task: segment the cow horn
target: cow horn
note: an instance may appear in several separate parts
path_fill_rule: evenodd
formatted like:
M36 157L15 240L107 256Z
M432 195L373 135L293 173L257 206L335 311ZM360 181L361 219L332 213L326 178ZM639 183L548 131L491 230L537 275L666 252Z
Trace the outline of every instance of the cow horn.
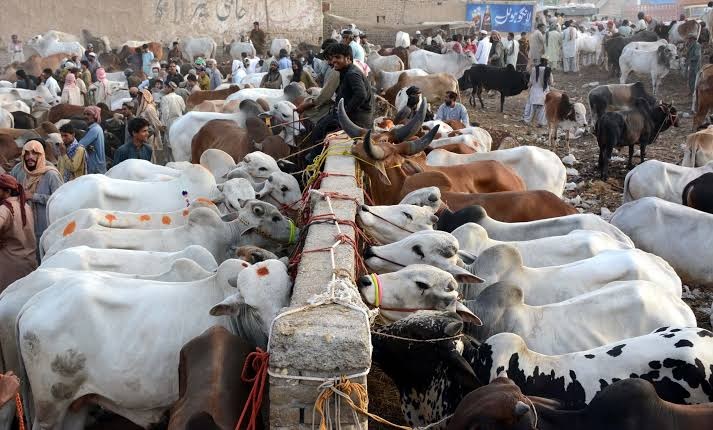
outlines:
M427 134L417 140L401 143L401 154L406 155L414 155L422 151L431 144L440 127L440 124L432 128Z
M375 160L382 160L385 158L385 154L384 149L377 145L374 145L371 139L371 130L367 130L366 134L363 139L364 143L364 149L367 155L371 158Z
M396 142L403 142L416 134L420 129L425 119L428 106L427 99L422 97L420 108L416 115L405 125L399 128L393 130L393 135Z
M353 123L346 113L344 106L344 99L340 99L338 106L338 112L337 110L339 124L344 132L351 138L355 138L360 137L364 135L367 130Z
M514 408L514 412L516 416L520 417L524 415L529 412L531 411L530 406L521 401L518 401L515 406Z

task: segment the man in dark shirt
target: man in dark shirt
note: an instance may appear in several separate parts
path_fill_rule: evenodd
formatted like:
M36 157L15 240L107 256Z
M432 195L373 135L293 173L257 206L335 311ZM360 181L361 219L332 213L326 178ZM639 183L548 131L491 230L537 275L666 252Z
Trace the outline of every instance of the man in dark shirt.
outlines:
M358 67L353 64L352 50L348 45L340 44L335 44L329 46L324 56L329 56L334 69L340 73L340 82L336 94L336 102L329 114L323 118L316 124L311 136L310 146L323 140L329 132L339 129L339 122L337 118L336 107L343 98L346 113L355 124L367 129L371 129L373 125L372 111L373 97L371 87L366 77ZM312 150L305 158L310 163L322 150L322 144Z
M176 61L171 61L168 68L168 72L164 84L167 85L171 82L173 82L178 86L184 79L179 70Z
M141 159L151 161L152 153L152 149L147 143L149 135L149 123L143 118L137 117L131 119L128 126L129 132L133 140L119 147L115 152L114 159L114 166L128 159Z

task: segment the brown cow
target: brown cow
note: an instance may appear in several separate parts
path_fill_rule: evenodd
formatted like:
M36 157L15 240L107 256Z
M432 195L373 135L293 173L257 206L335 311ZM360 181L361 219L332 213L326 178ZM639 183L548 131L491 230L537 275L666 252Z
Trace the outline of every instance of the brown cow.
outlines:
M99 54L98 55L98 60L106 72L114 72L118 71L123 70L123 65L121 60L118 55L112 52L104 52Z
M447 91L451 91L459 93L458 81L451 75L447 73L441 73L431 74L427 76L410 76L406 73L402 73L399 78L396 84L390 88L386 89L384 97L390 104L395 104L396 94L403 88L407 88L411 86L418 86L422 92L422 96L437 104L441 103Z
M401 59L404 65L404 70L410 69L409 62L409 54L410 52L408 48L400 47L396 47L392 48L383 48L378 51L379 55L386 56L391 55L395 55Z
M219 90L205 91L197 91L193 93L188 97L186 101L186 105L188 110L192 110L196 106L207 100L225 100L229 96L234 93L239 91L240 87L236 85L231 85L230 87Z
M560 401L530 396L525 396L514 382L506 378L497 378L488 385L474 390L463 398L448 425L448 429L478 429L483 428L503 430L533 429L548 430L598 430L602 429L615 430L655 429L660 430L708 430L713 422L713 404L681 405L671 403L660 398L651 382L640 378L629 378L612 383L602 390L585 408L577 410L564 410Z
M439 127L435 127L425 136L413 141L405 141L421 128L426 111L424 99L423 107L407 125L372 138L370 130L366 130L354 124L348 117L344 109L343 99L338 105L338 117L342 128L350 138L362 138L352 148L352 154L359 158L361 168L370 176L371 195L376 205L394 204L398 203L400 193L409 172L428 171L442 172L447 176L458 180L453 187L454 192L481 193L504 191L525 191L524 181L510 168L497 161L479 161L463 165L434 167L427 165L423 151L432 141ZM395 138L396 132L405 137Z
M579 126L582 127L587 127L585 106L581 103L572 103L568 95L562 91L554 90L550 90L546 96L545 101L545 114L548 122L549 134L549 146L552 147L557 137L557 131L561 122L566 130L566 151L570 153L570 144L569 146L571 128Z
M252 348L247 342L220 326L214 326L189 342L180 350L179 373L179 399L171 410L168 430L199 430L210 429L233 430L248 399L252 387L241 380L242 368ZM263 429L262 418L258 413L258 428Z
M681 144L684 151L684 156L681 165L685 167L700 167L706 165L708 162L713 160L713 125L707 128L688 135L685 144Z
M82 118L84 108L86 107L68 104L59 104L50 108L48 116L48 121L54 123L55 123L63 119L69 119L75 117ZM101 110L101 119L104 121L112 117L113 113L105 104L101 103L96 106L99 106Z
M61 53L59 54L54 54L46 57L42 57L38 55L32 55L23 63L14 63L9 65L4 69L3 74L0 80L7 80L11 82L16 82L16 77L15 72L20 69L24 70L28 75L39 76L45 68L49 68L53 70L57 70L60 67L61 61L70 55Z
M695 113L693 121L693 129L694 131L703 123L706 116L713 106L713 64L705 64L699 72L696 82L696 86L694 94L693 107Z
M290 155L290 150L281 137L272 135L271 131L263 121L257 118L251 117L246 120L246 128L240 128L233 120L212 120L203 125L193 138L191 144L191 162L196 164L200 163L200 157L206 149L219 149L227 153L237 162L241 161L248 153L259 150L277 159Z
M549 191L541 190L483 193L465 193L452 191L454 184L448 176L441 172L423 172L407 177L402 188L400 196L401 199L410 192L423 188L433 186L438 187L441 192L441 199L450 210L457 211L474 205L483 206L490 217L503 222L523 222L564 216L579 213L576 209Z

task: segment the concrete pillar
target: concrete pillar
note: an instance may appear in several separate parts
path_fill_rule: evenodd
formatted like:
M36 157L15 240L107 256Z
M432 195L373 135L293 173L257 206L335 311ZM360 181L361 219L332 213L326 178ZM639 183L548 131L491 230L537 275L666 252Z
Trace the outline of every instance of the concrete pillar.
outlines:
M341 305L329 304L287 315L277 320L274 325L270 342L270 368L272 373L317 378L333 378L363 372L370 367L371 359L369 327L362 313ZM274 429L312 429L313 406L319 393L320 381L289 379L270 376L270 427ZM315 296L325 292L332 277L332 266L329 252L304 253L295 280L291 309L306 305ZM320 191L330 191L348 195L363 203L363 193L354 180L355 159L347 156L331 155L326 158L324 171L351 176L327 176L322 181ZM336 241L337 230L333 223L313 225L309 228L303 250L308 250L331 247ZM339 244L335 250L335 260L338 273L348 275L353 279L355 275L354 252L349 244ZM337 219L355 221L356 206L353 201L332 198L331 203ZM344 429L367 429L367 420L359 414L359 426L355 425L351 409L342 401L341 410L341 424ZM327 214L331 212L328 203L319 195L313 194L310 200L313 215ZM333 139L331 147L336 151L350 151L351 139L341 138ZM341 231L355 240L355 232L350 226L340 225ZM366 386L366 375L352 380ZM360 307L365 305L357 298ZM319 416L314 417L318 425Z

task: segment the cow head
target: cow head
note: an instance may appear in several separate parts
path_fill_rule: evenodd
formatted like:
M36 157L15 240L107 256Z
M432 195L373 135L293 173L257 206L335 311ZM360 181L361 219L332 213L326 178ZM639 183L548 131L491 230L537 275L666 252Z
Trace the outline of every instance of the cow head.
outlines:
M273 172L263 184L262 188L256 193L256 197L260 200L267 201L279 207L292 212L298 210L301 206L302 193L298 182L294 176L290 174L282 172Z
M497 378L489 384L470 393L462 400L449 424L451 428L485 429L496 428L506 430L530 430L537 427L537 416L532 401L522 394L518 386L512 381L506 378Z
M227 175L227 179L238 178L238 177L249 178L254 182L261 182L265 180L274 172L279 172L280 170L275 160L269 155L259 151L248 153Z
M400 204L406 204L427 207L431 209L435 213L445 204L441 199L441 191L438 187L432 186L422 188L412 191L402 198Z
M299 136L305 129L301 122L299 115L296 111L295 105L289 101L279 101L272 105L270 111L261 113L260 118L271 117L273 127L280 130L278 135L282 136L286 143L291 146L295 146L295 137Z
M227 213L239 210L247 200L255 199L255 192L251 182L247 179L243 178L233 178L221 184L217 184L217 195L212 198L213 203L222 203L224 206L224 212Z
M464 396L482 385L464 356L466 352L477 348L477 343L463 334L463 322L456 313L444 311L418 311L400 320L372 331L373 362L390 377L399 389L401 406L406 421L410 427L422 427L439 421L452 414Z
M368 235L372 237L378 242L382 244L392 243L402 239L417 231L426 230L432 230L438 219L433 213L430 208L411 205L393 205L375 206L361 205L357 211L357 220L360 226L365 230Z
M458 283L452 274L428 265L418 264L409 266L398 271L381 275L372 274L363 276L357 281L357 285L365 301L369 304L380 309L381 316L387 320L395 321L404 317L410 313L420 310L448 310L456 312L467 320L482 326L480 319L458 300Z
M586 108L584 104L578 102L573 104L574 117L576 124L582 127L587 127Z
M459 257L458 242L454 236L447 232L426 230L412 234L397 242L380 246L367 247L364 252L364 259L369 268L379 273L392 272L413 264L426 264L440 268L452 274L458 281L466 283L480 283L481 279L459 266L463 264Z
M262 348L266 348L271 323L282 308L289 305L292 284L285 265L277 260L267 260L244 268L237 276L237 280L231 280L231 289L226 291L229 295L221 302L212 307L209 313L214 316L230 316L235 324L237 335L254 345Z
M657 60L659 65L669 68L675 68L675 61L678 57L675 45L671 44L659 46L657 50Z
M271 251L277 251L294 242L298 233L294 223L279 212L277 208L271 204L257 200L246 200L234 216L235 220L230 221L233 237L239 237L239 243L234 244L228 255L233 255L238 246L247 245L252 245L261 247Z
M351 153L360 160L360 164L373 180L372 187L376 187L374 183L377 176L384 185L392 185L391 179L387 174L385 164L389 164L390 173L401 182L406 175L400 170L393 168L399 164L404 157L414 155L424 150L431 142L438 132L439 126L435 127L422 137L411 141L406 140L412 137L419 131L425 117L428 103L424 97L417 114L405 125L372 137L372 132L354 124L348 117L344 109L343 100L340 100L338 108L338 119L343 130L351 137L357 139ZM378 190L374 189L374 194L388 193L390 191L384 189ZM398 188L399 184L395 182L394 187Z

